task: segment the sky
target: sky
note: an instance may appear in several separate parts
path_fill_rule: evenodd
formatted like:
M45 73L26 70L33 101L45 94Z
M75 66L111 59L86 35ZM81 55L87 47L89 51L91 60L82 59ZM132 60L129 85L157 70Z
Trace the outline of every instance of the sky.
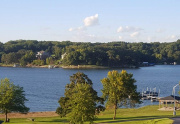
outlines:
M180 39L180 10L179 6L180 4L180 0L0 0L0 42L4 43L13 40L21 40L19 39L27 40L50 41L61 41L84 42L101 42L103 43L115 41L136 42L173 42Z

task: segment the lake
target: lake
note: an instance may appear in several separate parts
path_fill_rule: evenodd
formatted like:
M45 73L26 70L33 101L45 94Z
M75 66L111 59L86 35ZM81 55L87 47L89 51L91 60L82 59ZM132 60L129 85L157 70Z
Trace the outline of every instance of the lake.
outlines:
M120 71L123 69L67 69L57 68L53 69L43 68L22 68L4 67L0 67L0 79L8 77L15 85L19 85L24 88L26 96L29 101L25 103L30 109L31 112L42 111L55 111L58 106L59 106L58 101L61 96L64 96L65 85L70 82L69 77L79 71L85 73L92 80L94 89L97 91L99 96L103 95L101 94L102 85L100 80L107 76L108 71L116 70ZM157 66L146 67L142 67L138 69L125 69L128 73L132 73L137 82L136 83L139 92L142 92L142 90L148 88L146 87L152 88L156 87L158 91L159 88L161 97L167 96L172 94L172 87L179 83L180 79L180 65L155 65ZM146 101L142 104L138 106L141 106L139 107L151 104L159 104L157 103L151 103L150 101ZM178 86L176 89L176 95L178 94L179 88Z

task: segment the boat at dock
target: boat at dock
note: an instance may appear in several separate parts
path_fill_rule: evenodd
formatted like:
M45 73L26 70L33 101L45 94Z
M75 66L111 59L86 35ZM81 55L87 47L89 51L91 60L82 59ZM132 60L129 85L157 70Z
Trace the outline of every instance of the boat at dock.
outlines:
M151 100L153 102L158 101L160 92L160 89L159 92L156 92L156 88L153 88L151 91L151 87L149 90L148 88L148 86L146 91L142 91L142 97L141 95L143 101L144 100Z

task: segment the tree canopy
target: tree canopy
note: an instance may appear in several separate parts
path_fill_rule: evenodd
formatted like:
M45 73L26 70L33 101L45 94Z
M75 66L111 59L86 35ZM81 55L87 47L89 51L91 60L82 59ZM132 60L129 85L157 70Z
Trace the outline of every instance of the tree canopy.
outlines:
M156 42L152 43L130 43L118 41L119 42L99 43L73 42L67 41L58 42L56 41L47 41L25 40L17 40L15 41L11 41L4 43L0 43L0 61L5 64L10 64L19 63L22 65L30 64L34 64L33 61L38 59L35 55L40 51L44 51L48 52L51 56L54 63L60 63L64 65L96 65L101 66L120 67L139 66L140 63L145 62L163 64L166 62L168 64L175 62L180 65L180 40L175 41L177 42L163 43ZM44 64L49 64L49 62L46 63L44 59Z
M71 119L70 123L81 123L81 124L86 121L89 121L91 124L95 118L96 103L95 102L93 94L91 92L92 88L89 84L85 83L86 84L81 83L83 84L79 84L75 85L74 89L72 91L72 96L70 101L69 101L71 105L70 109L71 109L70 115L70 119Z
M97 96L97 92L93 89L92 85L93 85L92 81L88 78L88 76L83 73L79 72L76 73L71 76L70 77L70 83L66 85L65 94L64 92L65 96L63 97L61 97L59 101L60 107L57 108L56 112L62 117L67 116L65 115L70 115L71 122L73 123L78 122L78 123L82 123L85 121L90 121L90 123L94 120L95 116L95 113L96 107L98 111L97 104L98 103L103 103L103 99Z
M114 107L114 115L113 119L115 119L116 115L116 109L121 106L126 105L134 106L136 102L137 103L140 103L140 96L138 92L136 91L137 87L134 83L136 82L134 78L132 78L133 76L133 74L128 74L124 69L120 74L118 71L112 70L114 71L109 71L107 75L107 78L102 79L101 81L103 85L102 94L103 92L103 98L108 101L106 105L113 105Z
M28 112L29 110L29 108L25 106L25 101L27 101L27 98L26 100L24 92L23 87L17 86L10 82L8 78L4 78L6 79L1 79L0 88L0 111L3 113L5 113L6 117L5 121L7 121L7 113L12 112Z

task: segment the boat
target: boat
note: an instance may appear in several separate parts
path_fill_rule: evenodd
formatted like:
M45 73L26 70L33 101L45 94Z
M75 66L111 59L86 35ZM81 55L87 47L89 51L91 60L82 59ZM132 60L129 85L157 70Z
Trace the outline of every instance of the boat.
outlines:
M19 67L21 65L17 64L14 64L13 67Z
M151 102L158 102L159 101L159 97L151 97Z
M149 91L148 87L146 91L142 91L142 96L141 96L143 100L148 100L155 101L155 99L156 99L159 97L160 89L158 94L158 92L156 92L156 88L152 88L154 89L151 91L151 87Z
M48 68L51 69L53 68L53 65L49 65Z

